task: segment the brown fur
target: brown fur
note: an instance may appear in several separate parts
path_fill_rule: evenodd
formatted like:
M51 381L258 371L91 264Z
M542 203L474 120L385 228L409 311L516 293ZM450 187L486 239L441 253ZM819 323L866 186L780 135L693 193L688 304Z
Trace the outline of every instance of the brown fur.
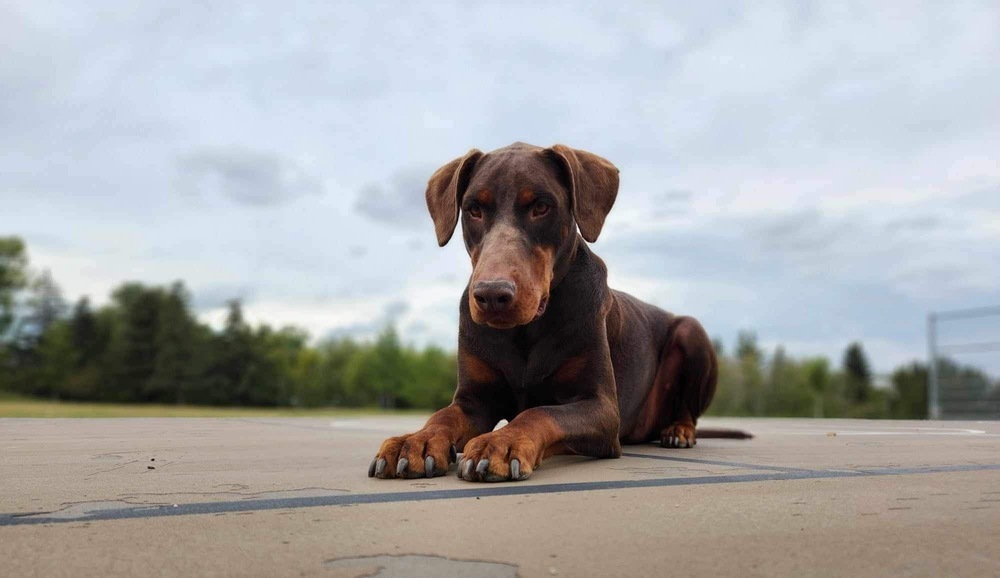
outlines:
M492 205L494 201L492 193L487 189L483 189L477 193L476 198L478 202L484 205Z
M473 466L471 473L462 476L469 481L501 481L509 478L511 461L517 459L520 463L521 478L527 478L541 463L543 458L553 454L553 452L565 453L565 447L558 443L566 435L557 421L543 411L526 410L514 423L495 431L474 438L464 449L463 457L459 464L459 472L464 474L462 465L467 459L477 465L483 458L496 465L481 475Z
M498 229L489 240L471 256L474 267L470 285L474 286L478 281L491 281L503 278L511 280L517 288L517 295L512 310L501 316L490 315L477 308L472 292L469 296L471 314L476 322L500 328L507 328L525 324L533 319L542 299L547 298L552 275L552 251L546 248L522 246L515 228Z
M586 356L580 356L572 357L562 364L559 368L553 375L554 381L562 383L569 383L576 379L586 366L587 362Z
M460 357L461 361L459 365L460 369L463 373L462 377L480 383L492 383L498 379L498 375L486 362L472 354L461 352Z

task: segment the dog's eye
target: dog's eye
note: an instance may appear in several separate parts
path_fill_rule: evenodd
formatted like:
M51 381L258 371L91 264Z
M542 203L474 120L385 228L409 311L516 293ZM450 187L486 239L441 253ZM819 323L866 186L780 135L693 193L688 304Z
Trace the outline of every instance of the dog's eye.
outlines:
M472 218L477 219L482 219L482 211L480 205L469 205L466 209L466 211Z
M532 207L532 217L540 217L546 215L550 208L549 205L543 202L536 202Z

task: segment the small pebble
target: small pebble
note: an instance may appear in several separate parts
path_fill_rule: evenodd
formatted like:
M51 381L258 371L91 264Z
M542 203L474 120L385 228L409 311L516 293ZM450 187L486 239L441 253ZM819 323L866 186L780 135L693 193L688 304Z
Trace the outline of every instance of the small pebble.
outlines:
M148 469L153 470L155 469L155 467L150 465L151 466L147 466Z
M829 437L835 437L837 436L836 432L828 432L826 435Z

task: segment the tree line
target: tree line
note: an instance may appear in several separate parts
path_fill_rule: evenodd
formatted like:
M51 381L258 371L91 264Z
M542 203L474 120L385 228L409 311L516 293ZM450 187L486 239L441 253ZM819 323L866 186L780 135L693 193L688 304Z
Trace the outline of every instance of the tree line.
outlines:
M68 305L50 272L32 273L25 245L19 238L0 238L0 391L64 400L254 406L439 408L451 402L457 371L456 353L432 346L420 348L403 343L393 326L387 326L374 340L330 339L313 343L303 330L293 327L274 328L266 324L249 325L239 300L230 300L224 326L216 330L198 320L191 307L191 296L181 281L165 287L132 282L120 284L106 304L95 308L86 296ZM720 359L720 385L710 413L715 415L926 418L926 366L916 362L894 370L889 388L876 387L869 362L860 342L849 345L838 368L822 357L793 359L779 346L771 355L761 349L753 332L741 332L731 353L716 341ZM944 361L944 370L969 373L991 387L989 377Z

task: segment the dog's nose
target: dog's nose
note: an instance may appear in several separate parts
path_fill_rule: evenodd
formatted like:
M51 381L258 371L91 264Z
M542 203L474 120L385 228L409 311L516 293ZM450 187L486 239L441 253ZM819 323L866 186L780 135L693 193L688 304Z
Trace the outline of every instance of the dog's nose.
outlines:
M477 305L482 311L492 313L498 313L503 312L511 308L513 304L516 291L514 284L509 281L498 280L500 281L482 281L476 282L473 288L473 296Z

